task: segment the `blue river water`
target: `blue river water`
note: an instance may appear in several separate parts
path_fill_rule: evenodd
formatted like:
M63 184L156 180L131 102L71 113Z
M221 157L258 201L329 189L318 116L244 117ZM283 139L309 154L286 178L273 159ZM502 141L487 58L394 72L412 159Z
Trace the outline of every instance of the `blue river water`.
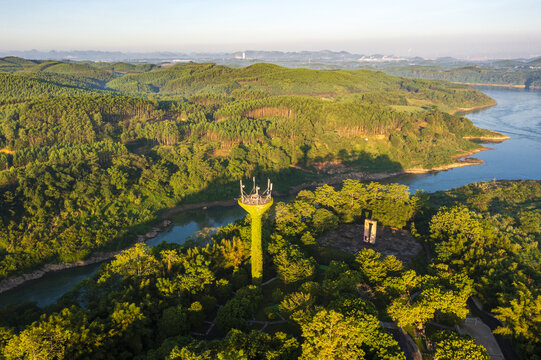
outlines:
M473 156L484 161L481 165L463 167L435 173L416 175L406 175L389 180L410 186L412 192L418 189L429 191L445 190L458 187L472 182L498 180L534 179L541 180L541 91L535 91L495 88L479 88L498 102L496 106L466 115L478 126L503 133L512 138L502 143L485 145L495 150L481 152ZM41 278L24 284L10 291L0 294L0 307L34 300L39 306L46 306L55 302L60 296L74 287L78 282L95 274L100 265L96 264L48 274ZM173 226L146 243L152 246L164 241L182 244L198 231L226 225L244 216L244 211L237 206L188 211L178 214L173 219Z
M479 88L485 93L496 100L498 104L493 107L468 114L467 117L473 121L476 126L487 129L497 131L510 137L510 139L498 144L484 144L494 150L484 151L472 156L485 162L480 165L470 166L434 173L415 175L407 175L393 179L391 181L409 185L412 191L419 189L430 191L445 190L462 186L469 183L482 181L530 179L537 180L541 179L541 91L530 91L518 89L488 88Z

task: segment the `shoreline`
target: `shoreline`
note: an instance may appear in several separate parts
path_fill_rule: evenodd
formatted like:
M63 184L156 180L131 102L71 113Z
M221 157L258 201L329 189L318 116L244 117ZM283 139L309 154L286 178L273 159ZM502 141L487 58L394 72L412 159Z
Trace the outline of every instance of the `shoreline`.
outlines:
M497 105L497 102L494 101L494 103L483 105L476 106L467 108L459 108L455 109L452 113L452 115L457 115L464 114L464 115L470 112L480 110L486 109Z
M475 86L499 87L526 89L526 85L522 84L498 84L482 83L478 83L458 82L451 82L457 84L461 84ZM541 86L529 86L528 89L541 89Z
M32 272L18 275L13 275L1 281L0 282L0 294L13 289L27 282L39 279L49 273L80 267L91 265L109 260L113 258L122 251L126 250L135 246L137 243L144 242L153 238L163 231L173 222L167 219L162 221L145 234L140 234L135 237L135 241L129 246L121 250L106 252L96 252L87 259L69 263L53 263L45 264Z
M38 279L49 273L90 265L106 261L111 259L122 251L130 248L134 246L138 243L147 241L155 237L166 229L172 222L169 218L173 215L186 211L214 207L232 206L236 204L236 199L226 200L181 205L163 210L158 215L159 223L146 233L137 235L131 245L121 250L108 252L97 252L87 259L71 263L46 264L32 272L18 275L13 275L1 281L0 282L0 294L13 289L27 282ZM403 169L398 171L390 172L385 171L373 173L358 171L353 171L347 172L326 178L320 181L314 181L297 185L290 188L287 193L276 193L276 197L290 196L295 194L304 189L326 185L335 185L340 183L347 179L352 179L364 181L378 181L409 174L423 174L448 170L456 168L474 165L478 165L485 162L475 159L476 160L466 158L480 152L494 149L483 147L453 156L457 161L453 163L436 167L430 169L416 168ZM502 142L509 138L502 135L505 139L500 136L494 137L483 137L489 140L501 139Z
M505 135L501 135L497 136L472 136L464 137L465 139L472 140L478 140L478 141L494 143L494 142L499 143L507 140L511 138L510 137Z

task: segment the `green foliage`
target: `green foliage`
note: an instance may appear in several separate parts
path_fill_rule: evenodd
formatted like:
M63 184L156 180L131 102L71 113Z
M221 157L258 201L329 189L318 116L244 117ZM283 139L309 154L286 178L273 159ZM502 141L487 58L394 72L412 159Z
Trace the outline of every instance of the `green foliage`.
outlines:
M158 268L158 262L150 252L144 243L138 243L130 249L122 251L107 267L107 271L101 276L100 281L106 281L111 275L116 274L124 278L138 278L157 274Z
M466 336L460 336L453 332L448 331L444 331L435 335L436 345L435 358L443 360L488 360L489 358L486 350L483 346L475 344L475 342L470 338Z
M399 79L380 73L363 70L349 71L321 71L305 69L289 69L269 64L256 64L237 69L213 64L197 64L191 63L178 65L141 74L130 75L115 79L107 84L108 87L127 93L140 93L144 91L155 91L161 94L190 96L196 94L209 94L230 95L236 98L251 98L271 95L300 94L330 98L347 98L370 103L407 104L407 99L428 97L427 91L431 95L428 99L451 104L459 102L476 103L486 101L486 98L467 87L432 81ZM359 96L351 96L351 94L362 94Z
M355 261L358 263L361 274L367 279L369 283L376 284L380 283L389 275L402 270L402 264L394 255L387 256L382 262L381 258L381 254L369 248L365 248L358 251Z
M163 310L160 320L159 320L157 328L160 333L162 338L166 338L181 335L185 335L189 331L188 322L188 317L185 310L180 306L173 306Z
M247 319L255 313L262 299L261 290L255 286L251 285L237 291L236 295L223 306L219 308L216 318L216 326L224 333L231 329L236 329L243 330L247 329Z
M138 64L120 64L27 61L23 59L8 58L1 61L12 74L0 72L0 201L2 205L0 235L0 278L27 271L47 262L72 262L86 258L94 251L122 247L124 241L143 229L157 211L184 201L207 201L234 196L233 181L256 174L271 175L284 189L309 177L317 177L317 170L331 161L352 170L370 171L393 170L415 166L431 167L450 162L459 149L470 150L479 146L463 137L491 134L473 126L470 120L433 110L412 114L394 110L387 104L402 104L416 98L450 107L459 102L487 102L486 98L471 89L454 85L400 79L368 71L321 72L303 69L287 69L262 63L238 70L210 64L183 64L165 69ZM380 221L401 228L412 214L399 190L387 188L398 196L387 204L380 203L383 193L371 199L356 199ZM350 220L363 215L355 211L345 214L346 200L333 209L306 201L298 203L305 207L302 217L314 220L312 236L333 227L337 217L350 216ZM284 217L284 229L289 228L292 233L303 231L303 221L294 226ZM533 229L536 219L524 217L524 229ZM236 259L223 260L237 263L244 258L239 247ZM395 212L389 211L393 202L398 205ZM306 234L305 243L314 241Z
M304 312L309 311L314 304L315 300L314 296L309 293L299 292L295 292L288 295L281 301L279 306L280 310L285 314L289 316L298 311L302 311Z
M434 79L438 79L456 82L479 84L492 84L515 85L536 86L532 83L537 83L541 75L539 71L531 70L526 67L514 66L501 69L477 66L469 66L449 69L445 70L441 68L420 66L411 66L407 67L395 67L388 69L388 73L399 76L404 76L412 78Z
M274 242L269 247L269 253L273 256L273 260L278 276L286 283L293 283L308 279L315 273L316 264L314 259L306 256L299 246L291 243L278 235L274 238Z
M492 311L505 323L497 332L513 338L523 356L530 357L539 352L541 331L538 319L540 295L539 290L541 282L540 271L541 252L538 247L539 235L537 224L541 194L541 184L537 181L519 181L512 182L475 183L453 190L432 195L427 204L446 205L453 207L442 207L432 218L429 225L423 231L436 251L436 261L444 263L454 271L463 273L474 280L473 289L478 297L485 303L487 309Z
M435 260L420 273L408 268L394 256L384 256L370 249L361 250L352 260L342 261L336 256L325 268L307 255L320 245L302 241L306 234L321 234L320 223L312 220L319 211L338 225L363 218L363 206L373 206L371 201L351 205L351 199L360 198L356 191L367 192L364 199L376 199L382 204L388 204L386 197L402 199L404 212L411 214L431 200L419 195L422 203L401 194L404 190L393 185L377 186L348 182L340 190L324 187L302 192L288 204L278 204L276 217L265 219L264 232L270 234L267 248L279 278L261 287L243 286L249 282L246 249L242 238L249 238L246 218L219 230L203 248L166 244L148 250L142 243L120 253L92 279L79 286L64 302L76 304L30 324L21 320L8 319L0 324L3 329L0 347L5 355L9 351L24 357L23 351L51 351L48 338L36 329L46 329L52 319L63 326L55 326L57 357L80 358L89 354L96 357L198 359L261 359L332 358L403 359L404 355L393 337L382 329L381 322L393 320L401 327L416 327L422 335L428 321L451 325L461 322L468 312L466 301L474 292L474 283L467 274L469 262L479 261L476 253L456 252L457 240L476 241L477 246L483 246L482 237L488 242L499 237L485 219L462 207L442 208L431 220L432 229L420 228L419 236L425 236L436 249ZM524 350L535 354L538 325L536 313L539 303L534 292L522 286L520 299L493 311L506 323L497 332L532 344ZM433 336L428 332L435 345L435 357L484 357L483 349L465 338ZM216 340L194 340L189 334L206 332L208 321L214 321L218 331ZM67 336L73 328L87 336L70 342ZM33 330L39 335L27 340ZM216 310L216 296L222 305ZM381 211L382 219L392 219ZM420 214L431 214L424 207ZM256 326L263 331L250 331ZM464 223L457 227L456 219Z
M281 332L278 332L272 335L257 331L253 331L246 333L236 330L231 330L224 339L224 348L233 351L242 352L247 359L260 359L279 360L294 359L298 358L300 348L297 340Z
M208 201L233 197L237 190L230 185L251 175L269 175L286 188L305 179L320 179L330 165L363 172L438 166L452 161L451 156L479 146L464 138L493 134L477 128L468 120L439 110L452 111L455 107L486 105L491 100L470 88L439 82L407 80L368 71L341 71L325 72L257 64L239 70L212 64L182 64L168 68L137 64L44 62L10 58L1 60L0 89L0 278L31 269L44 263L82 260L97 251L124 248L136 234L146 231L158 211L182 202ZM482 217L463 208L445 208L431 220L431 229L419 231L436 251L435 260L423 276L405 268L398 259L363 249L355 258L320 247L316 238L344 223L360 222L369 216L385 226L404 228L427 199L409 195L408 187L346 180L339 190L328 186L301 192L293 202L277 204L275 213L263 222L264 245L279 279L261 287L248 286L248 228L244 219L205 237L206 247L162 245L150 250L140 243L122 252L40 318L36 306L2 313L0 324L0 348L5 358L91 358L254 359L339 358L404 359L397 342L379 326L391 316L401 325L423 325L430 319L452 323L465 316L465 301L472 292L471 276L479 283L474 290L486 294L505 285L523 293L520 298L503 291L496 312L506 323L499 331L534 345L526 351L536 352L537 319L522 320L539 307L537 290L525 291L526 285L537 284L534 264L539 221L538 211L516 205L503 216ZM502 190L496 202L473 190L470 205L490 210L508 200ZM497 264L518 270L517 278L508 275L490 290L487 284L505 271L490 272ZM218 329L217 340L195 340L191 334L204 332L213 319ZM515 234L502 239L490 223L518 226ZM406 107L414 103L427 107L414 114L394 107ZM537 194L520 187L523 201L535 201ZM271 314L276 323L261 324ZM456 346L441 342L440 349ZM504 258L510 253L518 264ZM520 256L517 243L525 250Z
M366 354L375 353L378 359L405 359L398 345L391 335L384 333L380 328L379 322L374 316L359 312L355 315L344 315L333 310L329 311L324 310L317 313L310 322L302 325L302 334L305 340L302 346L302 359L364 359Z
M410 280L410 284L406 285L404 296L394 299L389 306L387 310L392 319L395 320L400 327L406 327L414 324L419 330L423 330L425 324L430 320L436 318L451 321L455 323L466 318L468 311L466 303L472 292L472 282L467 276L459 274L451 274L446 266L441 266L434 269L436 275L427 275L421 279L422 286L418 293L414 297L409 295L410 291L418 286L418 281L412 273L405 277L405 280Z
M530 290L526 289L521 289L517 297L511 300L509 304L496 308L493 311L496 315L505 325L496 329L495 332L500 334L513 336L518 339L525 348L526 353L535 354L539 348L539 336L541 333L541 295L534 296Z
M106 335L99 323L95 322L90 323L82 310L73 307L63 309L61 313L52 315L47 318L43 316L40 322L33 323L30 327L10 339L7 343L3 350L3 354L6 359L69 359L91 355L94 348L102 343L106 337Z
M326 209L321 208L316 210L313 216L312 221L312 225L316 233L322 233L328 230L335 229L338 225L339 219L335 214L330 211Z

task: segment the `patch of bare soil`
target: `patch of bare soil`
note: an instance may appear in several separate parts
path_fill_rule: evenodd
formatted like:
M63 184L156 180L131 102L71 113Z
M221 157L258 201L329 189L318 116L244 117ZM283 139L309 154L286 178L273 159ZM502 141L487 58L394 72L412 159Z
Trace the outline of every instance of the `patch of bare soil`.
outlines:
M376 244L365 243L363 240L364 230L364 226L360 224L342 224L337 229L327 232L316 240L320 245L334 248L354 254L364 248L370 248L380 253L384 256L390 255L394 255L403 262L407 264L413 256L417 255L423 248L407 231L394 229L377 225Z

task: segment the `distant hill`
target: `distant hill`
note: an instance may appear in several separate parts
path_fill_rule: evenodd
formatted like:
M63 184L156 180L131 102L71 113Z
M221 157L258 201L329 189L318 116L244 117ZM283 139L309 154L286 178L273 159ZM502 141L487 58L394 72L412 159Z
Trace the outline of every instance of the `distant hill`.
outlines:
M541 87L541 69L532 68L536 61L528 63L520 62L521 63L505 61L507 62L495 62L492 66L484 65L475 65L446 69L438 67L412 66L389 66L384 69L385 72L393 75L413 78L436 79L471 84L486 84L505 85L529 87Z
M541 66L541 57L538 58L533 60L532 60L528 62L528 65L533 66Z
M346 71L342 70L326 71L303 69L290 69L276 65L259 63L242 68L231 68L210 63L204 64L188 63L165 67L148 72L120 77L107 83L107 87L128 94L138 94L148 92L166 95L177 95L190 96L200 94L230 95L239 91L259 91L268 95L293 95L312 96L331 99L342 99L355 98L360 93L387 92L389 96L401 96L414 102L419 101L440 106L448 111L457 107L473 107L491 102L486 96L467 87L440 82L404 79L366 70Z

